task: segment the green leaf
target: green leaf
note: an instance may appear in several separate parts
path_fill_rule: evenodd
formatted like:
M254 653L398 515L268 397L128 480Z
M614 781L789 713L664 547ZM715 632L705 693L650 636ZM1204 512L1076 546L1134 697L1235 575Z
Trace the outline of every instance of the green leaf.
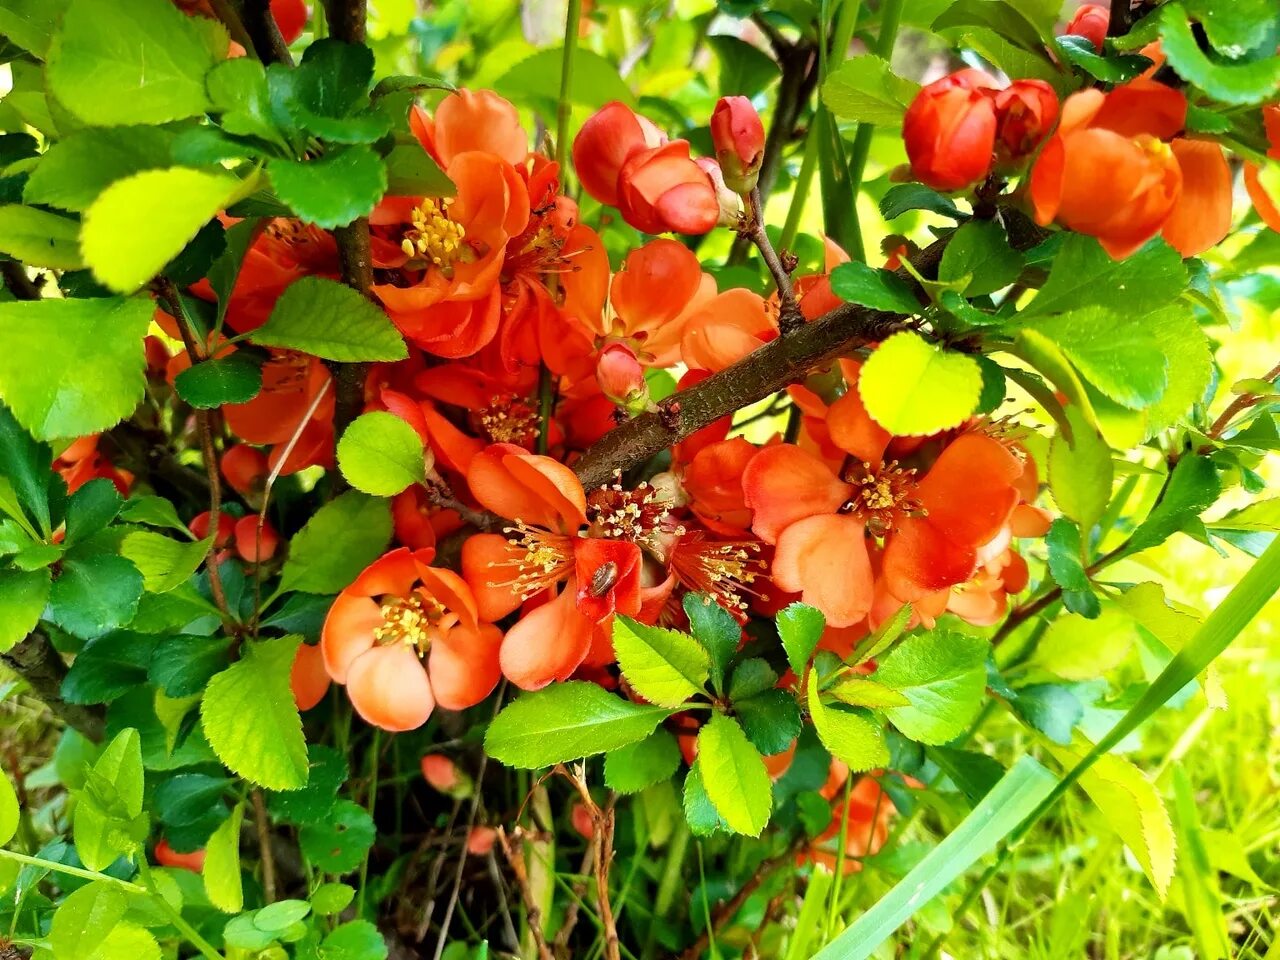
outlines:
M935 32L958 27L977 26L988 29L1018 46L1030 50L1037 49L1051 35L1052 17L1049 23L1050 30L1047 34L1042 24L1039 28L1021 8L1026 2L1022 0L1017 5L999 0L959 0L947 6L946 10L933 21L932 28Z
M153 934L138 924L125 920L116 926L89 956L85 960L162 960L161 949Z
M864 711L849 710L823 703L819 692L817 671L809 674L808 689L808 708L818 737L833 757L845 763L853 773L884 766L889 762L890 756L882 726Z
M793 695L787 690L769 689L747 698L734 701L733 711L751 743L763 754L770 755L781 753L788 749L802 732L803 724L800 711Z
M645 739L606 754L604 765L605 780L610 789L623 794L637 793L659 782L667 780L674 775L680 764L681 757L679 748L673 735L665 730L659 729Z
M390 120L386 114L370 108L369 90L374 70L373 50L363 44L349 44L333 38L324 38L313 43L307 48L297 69L286 73L284 107L297 125L311 134L329 142L348 144L372 143L390 132Z
M966 282L960 291L966 296L979 296L993 293L1013 283L1021 273L1024 261L1022 255L1010 247L1002 228L991 220L972 220L961 225L951 237L942 256L938 277L941 282Z
M346 285L318 277L305 277L290 285L277 302L267 323L252 333L254 342L263 345L289 348L327 359L345 362L368 361L387 361L404 359L408 354L401 335L383 311L370 301Z
M797 679L801 678L822 636L826 624L824 615L815 608L795 601L777 614L776 620L779 636L790 666Z
M21 513L35 521L37 528L34 533L47 535L52 532L49 508L49 474L52 462L52 451L48 445L38 442L21 426L7 407L0 402L0 478L7 478L10 482L15 503L0 504L0 512ZM23 520L21 516L14 516L16 520Z
M225 404L245 403L257 396L262 388L262 367L238 353L229 356L199 362L178 373L174 380L174 386L180 396L192 406L201 409L215 408Z
M11 781L7 775L0 773L0 846L8 844L16 834L20 820L20 814L17 796Z
M500 712L490 724L485 737L485 751L498 762L517 768L537 768L615 750L646 738L661 720L675 711L659 707L630 703L587 681L555 684L542 690L524 694Z
M456 195L456 186L415 138L411 143L397 143L385 157L388 179L387 193L394 196L433 197L447 197Z
M1109 754L1100 758L1080 776L1079 783L1102 814L1102 822L1119 836L1134 854L1161 897L1166 895L1174 872L1177 843L1167 810L1156 788L1141 770L1129 761L1115 754ZM1081 750L1051 745L1050 752L1067 767L1078 764L1084 754Z
M707 651L690 636L674 630L642 624L626 616L617 615L613 625L613 644L622 673L639 694L652 703L665 707L677 707L701 691L709 676L711 659Z
M336 454L338 464L344 477L356 489L373 495L389 497L400 493L410 486L424 482L426 473L423 439L406 421L392 413L377 411L361 415L349 425L338 442Z
M1161 352L1158 342L1142 320L1105 307L1093 306L1076 309L1069 313L1037 320L1033 328L1058 345L1085 378L1106 396L1126 407L1140 409L1159 400L1168 386L1167 361Z
M346 225L371 211L387 190L387 169L382 159L368 146L358 145L329 151L320 158L303 162L274 157L267 163L267 172L277 196L306 222L316 224L327 229Z
M243 185L231 175L181 167L143 171L110 184L86 210L80 241L83 255L96 277L109 289L130 294L151 280L191 241L206 223L229 204Z
M116 735L87 773L84 790L79 794L73 817L73 834L78 855L88 869L101 871L121 855L129 854L139 847L147 832L146 818L142 814L144 777L140 735L136 729L126 728Z
M190 535L187 527L180 519L172 502L162 497L151 495L135 495L123 504L119 515L121 520L130 523L143 524L169 528Z
M1184 79L1220 102L1234 104L1254 104L1273 97L1280 84L1280 58L1271 56L1240 63L1223 62L1212 59L1201 49L1182 5L1177 3L1164 6L1161 12L1162 49L1170 66Z
M79 224L75 221L41 209L13 204L0 204L0 251L31 266L45 267L63 270L76 270L84 266L79 247Z
M1137 552L1158 545L1180 530L1215 502L1221 492L1221 483L1214 464L1208 457L1185 455L1178 460L1160 500L1130 537L1127 551Z
M691 833L696 836L707 836L719 830L727 830L728 826L716 810L707 793L703 779L701 758L697 757L691 766L685 779L682 802L685 818Z
M224 636L209 636L178 635L163 637L153 652L148 667L148 679L170 697L179 698L203 692L209 680L228 666L231 640Z
M50 573L46 568L30 571L0 570L0 652L6 652L23 639L35 628L48 601L51 582Z
M242 659L210 680L201 704L201 714L210 746L226 766L249 781L274 790L298 789L307 783L308 761L301 720L290 686L290 673L299 641L296 635L244 644Z
M917 436L930 434L959 425L974 411L982 391L982 372L971 356L947 351L927 341L914 331L900 331L882 342L864 364L858 382L858 390L868 414L887 431L898 436Z
M560 95L563 52L558 49L545 49L518 62L494 82L494 90L517 102L554 103ZM568 99L572 104L596 109L615 99L634 107L636 99L613 63L591 50L579 49L575 54Z
M389 501L350 490L321 507L291 541L289 556L283 568L280 591L300 591L317 594L335 594L351 583L362 570L382 554L391 537L392 529Z
M762 758L736 721L717 711L700 730L697 741L698 759L704 788L716 810L733 831L758 837L768 821L772 806L772 786Z
M328 819L339 790L349 777L349 770L346 759L333 748L318 744L308 744L308 773L306 786L301 789L282 792L269 792L267 800L269 810L273 817L297 824L317 823Z
M1211 0L1183 0L1183 6L1189 15L1198 21L1212 45L1227 57L1238 58L1262 44L1271 36L1277 13L1273 0L1236 0L1228 5Z
M114 883L106 880L97 880L77 889L66 898L55 913L49 933L49 946L57 960L72 960L76 958L89 958L123 918L128 907L126 896L122 889Z
M853 261L837 265L830 273L831 290L844 301L866 306L878 310L907 315L919 314L923 308L911 289L903 279L890 271L871 267L864 263Z
M81 486L69 499L66 508L64 543L69 546L87 539L100 532L110 524L120 512L123 502L113 482L105 478L96 478Z
M206 857L202 872L206 893L210 903L225 913L238 913L243 909L244 899L239 850L240 834L244 806L237 804L228 818L221 823L210 838L206 846Z
M127 535L121 543L120 553L133 563L142 574L145 589L151 593L167 593L188 581L207 556L212 544L212 538L194 542L183 542L149 531L137 531Z
M1161 240L1152 241L1130 257L1117 261L1110 258L1094 238L1070 232L1061 245L1046 282L1033 299L1020 313L1023 318L1068 312L1091 306L1107 308L1121 315L1130 323L1176 299L1187 286L1187 272L1178 253Z
M351 872L360 866L376 839L376 829L373 820L364 808L349 800L341 799L336 802L325 819L304 825L299 831L299 843L303 852L312 864L326 873L339 875Z
M207 74L205 81L213 113L220 114L219 125L230 134L255 137L282 146L287 145L273 117L266 72L261 63L253 57L239 57L219 63Z
M1029 664L1067 680L1086 680L1100 677L1125 660L1139 636L1136 623L1129 615L1112 603L1101 606L1100 616L1090 620L1078 614L1067 614L1054 619L1038 644Z
M332 916L340 913L353 901L355 890L346 884L330 882L320 885L311 896L311 905L315 914L323 916Z
M172 135L165 129L147 126L88 128L76 131L51 145L32 172L23 190L23 197L29 203L48 205L76 212L84 211L109 184L143 171L168 166Z
M1054 44L1060 53L1067 61L1083 70L1094 78L1107 83L1124 83L1135 78L1153 65L1149 58L1139 55L1124 55L1105 57L1097 53L1091 40L1081 36L1064 35L1054 38Z
M255 912L253 919L254 925L267 932L281 932L306 917L311 912L311 906L307 901L294 899L273 902Z
M899 927L992 850L1051 795L1057 782L1056 778L1031 756L1023 756L999 781L965 819L868 910L862 913L852 925L814 956L811 960L868 960Z
M766 660L759 658L750 658L738 664L733 673L728 692L731 701L744 700L775 687L779 677Z
M143 577L132 563L123 557L106 554L95 554L82 557L70 556L64 561L60 574L51 587L47 617L75 636L91 638L128 623L133 617L143 590Z
M388 948L382 935L374 924L367 920L353 920L339 926L327 935L321 946L321 955L327 960L384 960L388 955Z
M742 628L736 619L711 595L686 593L683 599L683 608L689 620L691 633L700 645L710 654L712 683L717 691L723 691L725 671L737 650L742 638Z
M9 407L19 424L37 439L76 437L108 429L133 412L145 390L143 338L155 308L150 299L97 298L85 300L50 299L0 303L0 341L6 346L0 353L0 397Z
M973 806L978 804L998 783L1006 771L999 761L983 753L933 746L926 749L926 754L961 791Z
M1057 517L1052 523L1046 537L1049 573L1053 579L1063 590L1064 605L1068 610L1092 619L1098 616L1100 607L1082 559L1082 539L1079 527L1065 517Z
M719 92L721 96L740 95L751 97L761 93L770 82L778 76L779 68L773 58L748 42L729 35L712 35L707 38L708 45L714 50L719 64Z
M203 77L229 42L221 26L186 16L166 0L71 0L47 66L49 90L77 117L92 125L160 124L204 113L207 103ZM213 34L220 34L220 50L209 42Z
M822 87L822 101L833 114L841 119L892 127L900 126L906 108L919 90L920 85L892 74L888 63L876 56L866 53L846 60L828 76Z
M879 204L881 215L885 220L892 220L911 210L922 209L958 220L963 219L965 215L961 213L952 200L919 183L906 183L892 185L885 193Z
M1072 731L1083 715L1084 709L1079 699L1066 687L1053 684L1037 684L1020 689L1011 704L1015 712L1031 726L1057 744L1068 745L1072 742Z
M904 694L910 702L910 706L886 707L885 714L909 738L929 744L942 744L962 734L978 712L986 685L986 661L991 648L985 638L936 631L907 637L882 660L875 675L877 681Z
M887 707L906 707L912 703L904 694L880 682L857 676L848 676L829 689L828 693L841 702L851 706L875 709L883 709Z
M1059 430L1051 440L1048 457L1048 478L1051 493L1061 512L1078 523L1082 530L1090 530L1102 515L1110 498L1113 475L1110 447L1086 422L1074 406L1066 409L1066 415L1071 422L1072 434L1070 440Z
M153 637L120 631L90 640L77 656L61 685L61 694L68 703L82 704L110 702L146 682L148 665L157 640Z
M45 58L59 21L70 0L0 0L0 34L16 45L34 54L41 59Z

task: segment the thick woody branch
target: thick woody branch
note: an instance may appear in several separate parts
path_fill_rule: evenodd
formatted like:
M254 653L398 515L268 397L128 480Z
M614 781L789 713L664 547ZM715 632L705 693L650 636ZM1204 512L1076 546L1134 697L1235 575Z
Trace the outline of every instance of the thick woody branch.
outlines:
M293 65L292 56L271 13L269 0L240 0L243 29L252 43L252 50L265 65L278 62L289 66ZM216 10L217 4L227 2L227 0L214 0Z
M45 635L39 632L33 632L0 657L5 665L25 680L34 696L44 703L53 715L92 740L102 741L105 731L105 715L100 707L91 707L69 703L62 698L61 687L69 669Z

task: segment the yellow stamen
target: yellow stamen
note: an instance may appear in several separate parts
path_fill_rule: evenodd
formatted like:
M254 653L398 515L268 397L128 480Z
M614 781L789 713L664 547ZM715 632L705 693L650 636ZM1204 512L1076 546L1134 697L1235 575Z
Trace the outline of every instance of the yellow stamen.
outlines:
M405 232L401 247L406 256L427 261L447 274L461 254L466 232L462 224L450 218L448 208L452 201L448 199L425 198L412 212L412 227Z

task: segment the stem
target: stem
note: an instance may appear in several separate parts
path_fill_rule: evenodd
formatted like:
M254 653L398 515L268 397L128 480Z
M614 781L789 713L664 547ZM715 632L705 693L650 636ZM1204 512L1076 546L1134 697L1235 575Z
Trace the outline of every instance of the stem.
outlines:
M749 237L758 249L773 278L779 295L780 309L779 327L782 334L786 336L805 322L795 297L789 273L768 237L764 222L764 204L758 185L750 194L749 227Z
M278 62L293 66L292 57L286 44L271 13L269 0L243 0L242 15L243 27L252 43L245 48L255 53L264 64ZM213 0L216 5L221 0ZM221 12L218 19L222 19Z
M95 742L102 742L105 732L105 710L68 703L62 697L61 688L68 671L66 664L43 633L34 631L25 638L0 656L3 663L26 681L32 694L44 704L54 716Z
M6 858L23 864L37 867L91 881L101 880L113 883L134 893L148 893L147 888L126 880L76 867L0 848L0 858Z
M260 853L263 875L263 892L266 903L273 903L277 896L276 870L273 852L271 848L271 836L263 794L260 789L254 789L251 793L257 835L259 841Z
M555 392L554 376L544 362L539 368L538 401L539 430L535 444L535 452L545 456L548 452L551 418L554 410Z
M1122 36L1128 32L1131 25L1131 0L1110 0L1110 18L1107 32L1109 36Z
M678 960L697 960L710 943L711 937L736 915L748 899L779 866L794 863L794 858L801 845L798 841L782 853L763 862L743 885L730 901L719 907L709 919L707 926L697 940L679 955Z
M223 956L211 945L182 917L181 913L168 902L155 887L150 867L144 856L139 858L138 865L140 873L148 891L176 929L208 960L224 960Z
M1252 393L1245 393L1236 397L1231 403L1214 422L1207 433L1208 437L1215 440L1219 439L1237 415L1260 401L1261 397ZM1280 363L1261 378L1265 380L1273 382L1280 378Z
M569 0L567 9L564 35L561 80L557 111L556 159L562 186L565 178L565 167L568 151L568 133L571 114L571 99L572 83L582 4L582 0Z
M376 799L379 782L379 765L382 729L374 726L370 751L370 781L367 797L367 809L372 822L376 808ZM361 864L359 876L359 890L356 902L356 918L363 917L365 906L370 849L366 852Z

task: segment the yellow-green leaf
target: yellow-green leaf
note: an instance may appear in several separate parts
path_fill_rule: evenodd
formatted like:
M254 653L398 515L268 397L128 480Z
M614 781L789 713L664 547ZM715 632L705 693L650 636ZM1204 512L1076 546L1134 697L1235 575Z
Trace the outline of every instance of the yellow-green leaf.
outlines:
M677 707L702 689L710 673L710 657L707 651L690 636L674 630L641 624L625 616L617 616L614 621L613 642L619 665L628 682L649 702L666 707Z
M891 433L902 436L928 435L960 424L975 410L982 391L982 371L973 357L948 351L928 342L915 332L902 331L890 337L879 346L863 366L858 383L859 392L866 410L874 420Z
M0 205L0 251L31 266L68 270L80 269L84 266L78 243L79 224L75 221L40 209L14 204Z
M239 913L243 908L244 902L239 853L240 830L243 817L243 806L237 805L230 816L219 825L207 842L203 874L206 892L210 902L225 913Z

